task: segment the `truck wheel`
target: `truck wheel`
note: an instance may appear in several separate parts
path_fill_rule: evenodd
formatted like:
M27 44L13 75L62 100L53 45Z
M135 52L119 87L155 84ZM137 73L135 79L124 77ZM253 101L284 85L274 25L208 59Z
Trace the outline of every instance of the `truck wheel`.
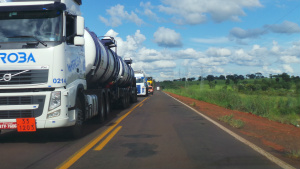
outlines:
M126 95L126 108L129 107L130 103L130 94L128 92Z
M137 92L136 89L133 97L133 103L136 103L137 101Z
M107 94L106 105L106 115L105 113L106 117L107 118L108 118L111 110L110 100L110 96L108 95Z
M127 98L126 100L126 95L124 95L121 99L121 106L122 108L126 108L127 100L126 102Z
M75 125L71 127L71 137L76 139L82 137L83 131L84 114L83 109L82 103L79 97L76 98L76 103L75 107L77 111L77 116L76 120Z
M100 107L100 111L98 115L100 116L97 118L99 118L99 122L102 123L105 121L105 101L103 96L100 100L100 104L99 105Z

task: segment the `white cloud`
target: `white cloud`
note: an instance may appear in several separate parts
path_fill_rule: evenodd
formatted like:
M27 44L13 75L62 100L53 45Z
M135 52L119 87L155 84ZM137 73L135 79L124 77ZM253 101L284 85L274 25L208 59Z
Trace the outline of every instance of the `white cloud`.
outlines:
M206 39L200 38L192 38L191 40L194 42L198 43L211 44L226 43L230 42L228 41L230 40L226 37L222 37L218 38L210 38Z
M118 48L118 55L128 58L135 58L138 50L142 45L142 44L146 39L146 37L142 34L141 34L140 30L137 30L134 35L129 35L126 37L126 41L119 37L117 37L118 33L111 29L104 35L107 36L112 36L116 39Z
M168 73L164 72L160 72L160 77L162 77L164 79L170 79L174 78L174 73L172 72L166 72Z
M163 51L158 51L154 49L149 49L145 47L142 47L138 52L136 58L137 60L142 61L149 62L159 60L169 60L174 59L174 58L170 52L166 51L167 52Z
M228 49L224 48L220 48L210 47L210 48L206 50L206 54L209 56L218 57L226 57L231 55L231 51Z
M152 11L153 7L154 9L155 7L151 5L151 2L145 2L147 3L142 2L141 1L140 6L144 8L143 11L144 12L138 12L141 13L146 16L150 18L150 19L157 20L155 21L160 22L161 19Z
M188 49L180 50L174 53L174 56L176 56L176 58L181 59L185 59L196 58L205 57L205 55L201 52L194 50L196 49L190 48L186 48Z
M282 66L285 73L294 73L294 71L292 67L289 65L286 64L282 65Z
M232 30L230 32L230 37L233 38L241 39L252 38L256 38L266 33L266 31L262 29L253 29L245 30L241 28L235 27L236 28L232 28Z
M295 56L281 56L280 59L283 63L300 63L300 59Z
M158 44L159 46L166 47L181 47L182 45L181 39L181 35L173 30L168 28L160 27L159 27L157 31L154 34L154 42Z
M229 61L228 57L206 57L204 58L200 58L196 61L198 61L199 68L201 66L216 66L225 65L229 63Z
M158 61L154 61L150 63L140 61L136 62L133 63L132 66L134 70L145 70L145 72L149 72L148 73L153 71L154 70L164 71L162 70L167 69L172 68L172 69L176 67L176 63L174 61L166 60L162 60Z
M280 69L276 69L270 68L267 66L263 66L263 70L261 71L259 71L266 75L271 74L281 74L282 72Z
M277 33L286 33L290 34L294 33L298 33L300 32L300 28L298 24L293 22L287 21L282 22L284 23L279 24L269 25L265 25L266 30L267 29L270 29L272 32Z
M111 29L104 35L106 36L110 36L116 38L117 37L119 33L116 32L112 29Z
M111 17L108 19L104 18L103 16L99 16L99 18L106 26L110 26L115 27L122 25L122 21L124 20L127 21L132 22L139 26L143 24L144 23L142 19L141 19L132 11L131 10L130 14L126 11L124 11L124 6L119 4L115 6L114 6L109 9L106 10L107 14Z
M280 52L280 48L277 41L273 41L273 45L271 49L271 52L276 53Z
M263 7L258 0L249 0L245 1L235 0L222 1L218 0L196 0L198 1L192 0L163 0L164 5L159 5L159 10L166 13L171 15L175 15L172 22L179 24L189 24L193 25L202 23L206 21L208 15L216 22L222 22L227 20L240 21L240 16L245 16L244 8L248 8Z
M230 30L229 37L231 40L235 40L239 43L245 43L241 40L244 39L258 38L261 36L271 32L285 34L300 33L300 29L299 24L288 21L284 21L284 22L280 24L266 25L262 28L258 28L245 30L241 28L235 27Z

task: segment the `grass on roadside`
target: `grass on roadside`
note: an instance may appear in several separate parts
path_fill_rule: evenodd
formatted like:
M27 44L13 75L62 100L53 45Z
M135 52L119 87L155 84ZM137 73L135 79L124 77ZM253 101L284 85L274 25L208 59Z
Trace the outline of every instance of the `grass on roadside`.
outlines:
M241 94L236 91L228 89L215 89L213 90L209 89L205 89L201 90L193 88L191 87L187 89L183 88L177 89L166 89L166 91L183 96L207 102L221 106L229 109L242 111L245 112L250 112L253 114L270 119L271 120L276 121L287 124L291 124L295 126L299 126L300 112L299 114L300 106L300 100L298 97L284 96L280 96L256 95L252 94L252 95Z
M237 129L243 128L245 124L242 120L238 119L234 119L233 116L233 114L229 115L227 115L219 117L218 120L222 121L232 126L232 127L239 128Z
M291 158L298 159L300 159L300 150L292 150L288 152L287 151L287 156Z
M196 105L195 101L194 103L193 101L190 105L190 106L195 107Z

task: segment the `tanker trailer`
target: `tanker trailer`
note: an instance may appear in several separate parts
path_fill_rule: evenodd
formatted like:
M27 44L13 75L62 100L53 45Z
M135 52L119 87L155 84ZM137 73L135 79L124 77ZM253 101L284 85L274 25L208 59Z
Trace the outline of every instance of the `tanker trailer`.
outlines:
M95 33L85 29L84 40L85 38L85 70L87 85L87 90L83 91L83 94L87 97L92 96L97 99L91 101L99 104L96 106L90 106L93 107L98 107L99 111L98 116L101 122L108 116L111 108L111 106L120 106L124 108L128 107L131 100L132 103L137 101L136 92L135 80L133 72L134 72L131 66L132 62L127 62L117 55L116 48L117 48L116 41L111 37L106 37L100 40ZM88 118L89 116L90 113L94 117L94 113L88 110ZM86 105L91 105L91 103L86 103ZM111 49L115 47L115 51Z

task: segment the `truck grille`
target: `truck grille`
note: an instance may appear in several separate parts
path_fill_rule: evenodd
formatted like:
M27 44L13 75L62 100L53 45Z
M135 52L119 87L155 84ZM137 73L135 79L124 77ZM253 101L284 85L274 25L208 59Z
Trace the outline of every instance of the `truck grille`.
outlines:
M0 110L0 119L11 119L29 117L37 117L41 115L43 111L45 99L45 96L23 96L19 97L0 97L0 106L5 105L22 105L35 104L39 104L39 108L34 110L16 110L12 111Z
M0 85L17 85L30 84L47 83L48 77L48 69L41 69L43 70L38 69L36 70L0 70Z

